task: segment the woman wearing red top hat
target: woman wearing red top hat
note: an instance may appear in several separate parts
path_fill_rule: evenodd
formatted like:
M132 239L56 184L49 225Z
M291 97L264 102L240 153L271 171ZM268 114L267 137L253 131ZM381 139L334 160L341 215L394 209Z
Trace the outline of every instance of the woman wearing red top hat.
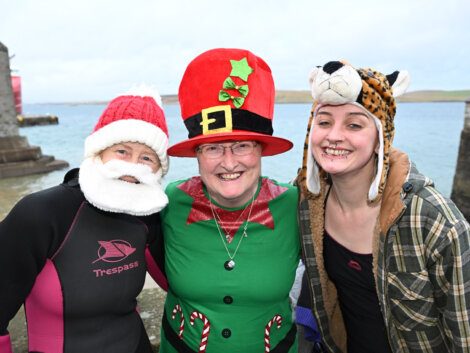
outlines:
M205 352L209 353L232 352L297 352L297 346L289 296L299 258L299 246L296 207L298 197L297 188L261 176L261 157L279 154L293 147L290 141L273 136L272 124L275 93L271 70L263 60L246 50L232 49L213 49L195 58L186 69L179 90L179 98L183 120L189 133L188 139L169 148L168 155L197 158L200 175L189 179L172 183L166 189L170 204L161 214L165 240L165 266L169 287L162 324L161 352Z

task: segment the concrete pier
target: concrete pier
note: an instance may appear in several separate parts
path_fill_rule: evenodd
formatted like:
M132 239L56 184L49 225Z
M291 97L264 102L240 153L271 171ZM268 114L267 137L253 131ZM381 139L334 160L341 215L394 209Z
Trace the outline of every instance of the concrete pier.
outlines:
M18 123L20 127L38 126L49 125L56 125L60 122L59 121L58 117L54 115L27 115L29 116L22 115L18 115L17 117Z
M39 146L30 146L26 138L19 135L18 123L13 94L9 61L8 49L0 41L0 178L14 177L47 172L68 167L68 163L61 160L57 160L52 156L43 155Z
M461 135L456 170L453 183L451 198L462 212L466 219L470 221L470 100L465 102L464 125Z

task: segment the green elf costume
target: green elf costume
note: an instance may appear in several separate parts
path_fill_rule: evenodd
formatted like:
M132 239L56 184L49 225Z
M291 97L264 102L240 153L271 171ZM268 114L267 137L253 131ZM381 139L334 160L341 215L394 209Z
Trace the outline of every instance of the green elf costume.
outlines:
M296 330L293 324L289 292L293 283L300 253L297 219L298 190L291 185L279 183L266 177L260 177L257 190L250 201L238 208L226 208L212 199L200 177L170 183L166 189L170 205L161 213L165 240L165 264L169 287L162 323L161 353L176 352L182 353L199 352L215 353L228 352L232 353L297 352ZM262 145L262 156L276 155L292 148L291 141L273 136L274 85L270 68L263 60L245 49L213 49L195 58L186 69L179 90L179 98L182 116L189 133L188 139L169 148L168 155L195 158L197 145L229 141L252 140Z

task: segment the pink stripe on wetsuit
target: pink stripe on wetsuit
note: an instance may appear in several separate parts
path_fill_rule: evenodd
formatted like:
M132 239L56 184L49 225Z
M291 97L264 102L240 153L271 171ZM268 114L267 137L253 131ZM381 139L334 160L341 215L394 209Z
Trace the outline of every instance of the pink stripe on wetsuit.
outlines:
M51 260L47 260L43 269L37 278L33 288L25 303L26 316L28 323L29 351L46 352L63 352L63 347L64 336L63 327L63 302L62 291L58 275L54 265Z

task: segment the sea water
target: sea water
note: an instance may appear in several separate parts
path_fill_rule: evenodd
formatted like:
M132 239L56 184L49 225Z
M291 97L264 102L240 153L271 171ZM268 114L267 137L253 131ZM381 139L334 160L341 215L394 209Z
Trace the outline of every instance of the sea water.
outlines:
M464 120L464 103L399 103L395 124L396 131L394 146L408 153L420 171L433 179L438 189L446 196L450 196L457 158L459 143ZM27 137L30 144L40 146L44 155L52 155L56 158L68 161L71 168L78 167L82 159L84 140L91 132L105 106L101 104L92 105L50 104L26 104L24 108L24 115L49 114L59 116L59 125L25 127L20 129L20 134ZM291 181L301 164L306 130L311 104L276 104L274 116L274 135L291 140L294 144L293 149L283 154L262 159L262 174L283 182ZM66 169L45 174L5 179L0 180L0 219L2 219L15 203L26 194L56 185L61 182ZM178 105L166 105L164 108L170 134L170 145L188 138L181 116ZM169 172L165 178L166 182L189 177L198 174L197 164L194 158L171 158Z

